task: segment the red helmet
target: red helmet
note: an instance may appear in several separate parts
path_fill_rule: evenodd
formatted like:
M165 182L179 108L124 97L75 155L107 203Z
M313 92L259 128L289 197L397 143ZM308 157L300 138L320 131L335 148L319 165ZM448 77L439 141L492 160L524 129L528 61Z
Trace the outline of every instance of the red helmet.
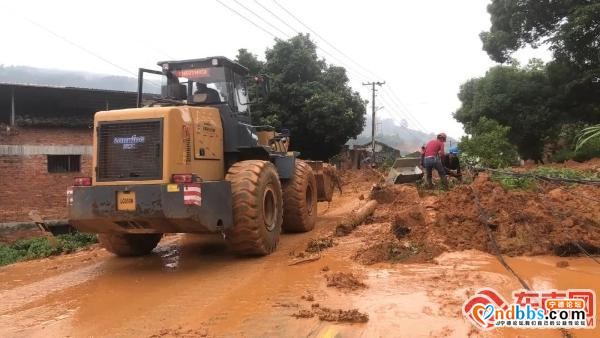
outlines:
M445 133L441 132L443 133L439 133L437 136L437 140L438 139L445 141L447 137Z

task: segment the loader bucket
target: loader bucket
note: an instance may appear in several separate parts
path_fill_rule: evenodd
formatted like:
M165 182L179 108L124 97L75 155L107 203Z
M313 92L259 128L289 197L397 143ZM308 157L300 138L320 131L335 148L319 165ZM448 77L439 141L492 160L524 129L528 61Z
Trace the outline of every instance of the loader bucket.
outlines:
M334 188L337 186L341 191L341 182L335 167L329 164L325 163L321 161L304 161L310 165L313 170L315 177L317 185L317 199L319 202L324 201L330 202L332 200Z
M423 176L423 172L419 166L420 162L420 158L397 158L394 163L387 177L386 182L392 184L411 183L420 180Z

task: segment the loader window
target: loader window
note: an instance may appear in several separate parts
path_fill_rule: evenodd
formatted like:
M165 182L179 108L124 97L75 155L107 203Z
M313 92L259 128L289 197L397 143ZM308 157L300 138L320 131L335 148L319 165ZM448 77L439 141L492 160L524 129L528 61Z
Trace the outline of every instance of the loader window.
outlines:
M180 84L186 85L188 96L188 101L196 103L207 104L215 104L228 102L230 99L228 96L230 83L227 82L225 71L223 67L210 67L206 68L200 68L180 69L172 71L173 76L177 77Z
M198 81L194 83L193 93L191 100L196 103L205 103L209 104L222 103L227 101L227 97L226 93L227 83L225 82L208 82Z
M247 89L245 85L245 82L243 77L235 73L234 78L234 93L236 97L235 99L237 107L239 113L249 113L248 94Z

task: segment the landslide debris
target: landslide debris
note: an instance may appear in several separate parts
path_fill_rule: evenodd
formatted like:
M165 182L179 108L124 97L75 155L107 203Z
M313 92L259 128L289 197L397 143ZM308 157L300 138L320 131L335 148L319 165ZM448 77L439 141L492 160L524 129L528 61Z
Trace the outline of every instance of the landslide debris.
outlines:
M334 242L332 237L325 237L321 238L311 239L308 243L305 252L309 252L311 253L316 252L320 252L324 250L333 246Z
M304 309L300 310L291 316L298 318L311 318L316 316L322 321L336 322L355 323L363 323L368 322L369 318L368 314L363 313L356 309L345 310L339 309L332 309L325 307L320 306L320 304L316 303L312 305L311 310Z
M327 281L327 286L337 288L343 290L355 290L367 288L367 285L360 280L355 274L352 273L336 272L334 273L328 274L325 276Z
M181 327L173 329L162 329L157 333L148 337L150 338L173 337L191 338L194 337L208 337L209 335L206 329L202 329L198 330L194 329L184 329Z
M497 242L501 253L512 256L552 254L560 256L579 255L582 247L591 254L600 254L600 191L599 186L577 184L569 186L545 185L536 190L505 189L497 182L491 180L483 172L469 185L460 185L445 193L439 195L420 197L416 185L375 185L370 196L380 203L363 235L364 246L356 252L355 259L365 264L371 264L384 261L400 262L411 262L428 261L444 251L457 251L473 249L494 253L481 220L482 215L473 198L477 195Z

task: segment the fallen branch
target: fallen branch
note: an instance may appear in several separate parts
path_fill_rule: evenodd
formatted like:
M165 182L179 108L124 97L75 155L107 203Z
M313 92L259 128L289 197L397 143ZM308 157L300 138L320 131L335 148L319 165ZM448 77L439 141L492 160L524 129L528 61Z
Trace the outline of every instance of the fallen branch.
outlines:
M373 213L377 206L377 201L373 200L370 200L363 206L353 213L351 216L336 227L334 235L339 237L347 235L355 229L359 225L370 215Z
M287 265L290 266L306 263L316 261L320 259L321 258L320 255L316 255L318 256L313 256L295 261Z

